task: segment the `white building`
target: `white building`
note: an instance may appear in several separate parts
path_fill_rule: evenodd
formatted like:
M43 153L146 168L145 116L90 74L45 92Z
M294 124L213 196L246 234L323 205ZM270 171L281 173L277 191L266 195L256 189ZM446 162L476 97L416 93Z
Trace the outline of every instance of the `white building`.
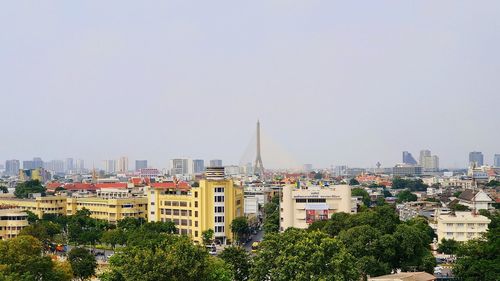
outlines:
M128 157L122 156L124 157L120 157L118 167L118 171L124 173L124 172L128 172L129 168L129 166Z
M330 218L333 213L342 212L349 214L352 208L351 193L351 188L347 185L338 185L325 187L319 186L304 186L288 185L283 187L282 192L280 216L280 231L283 231L290 227L305 229L316 220L326 220Z
M456 212L455 214L439 215L437 218L437 229L438 241L440 241L444 238L448 239L452 239L458 241L466 241L480 237L482 233L485 233L491 220L484 216L480 215L475 215L471 212Z
M467 206L470 209L483 210L481 209L487 210L493 208L492 204L494 203L492 199L484 191L480 190L475 191L471 189L466 189L468 190L463 191L458 198L460 204Z

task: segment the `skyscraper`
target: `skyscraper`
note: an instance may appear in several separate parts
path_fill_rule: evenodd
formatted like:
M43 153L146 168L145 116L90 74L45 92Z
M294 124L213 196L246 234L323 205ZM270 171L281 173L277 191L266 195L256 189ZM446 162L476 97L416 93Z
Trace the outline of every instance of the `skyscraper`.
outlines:
M16 175L19 173L20 165L20 161L18 160L7 160L5 164L5 173L8 175Z
M138 171L141 169L144 169L148 167L148 163L147 160L136 160L135 163L135 170Z
M73 158L66 158L65 161L65 166L64 168L66 172L72 171L75 170L74 162Z
M116 171L116 160L104 160L104 169L106 173L111 174L115 173Z
M404 164L413 165L417 165L417 161L414 158L411 153L407 151L403 151L402 155L402 159Z
M431 151L429 150L422 150L420 153L419 161L419 165L423 167L422 168L423 172L438 172L439 170L439 157L435 155L431 155Z
M190 159L184 158L179 158L175 159L171 159L170 161L171 175L175 176L176 175L186 175L190 174Z
M493 160L494 166L495 167L500 167L500 154L495 154L494 157L494 162Z
M127 172L129 168L128 161L128 157L122 156L119 160L118 171L124 173L122 172Z
M210 160L209 165L211 167L222 167L223 165L222 160L216 159L212 159L214 160Z
M195 174L202 174L204 172L205 168L204 164L204 160L200 159L194 159L193 162L193 170Z
M475 163L478 166L483 166L484 162L484 157L482 152L474 151L469 153L469 164Z
M84 161L83 159L78 159L76 162L76 170L79 172L83 172L85 168Z

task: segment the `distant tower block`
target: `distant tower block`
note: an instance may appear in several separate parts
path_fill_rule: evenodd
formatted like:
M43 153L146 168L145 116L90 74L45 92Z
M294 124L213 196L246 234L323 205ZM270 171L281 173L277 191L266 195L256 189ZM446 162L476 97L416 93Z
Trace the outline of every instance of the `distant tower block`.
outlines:
M263 176L264 174L264 168L261 156L260 137L260 123L258 120L257 125L257 151L256 158L254 166L254 172L256 175Z
M377 169L380 169L381 165L381 163L379 162L376 163Z

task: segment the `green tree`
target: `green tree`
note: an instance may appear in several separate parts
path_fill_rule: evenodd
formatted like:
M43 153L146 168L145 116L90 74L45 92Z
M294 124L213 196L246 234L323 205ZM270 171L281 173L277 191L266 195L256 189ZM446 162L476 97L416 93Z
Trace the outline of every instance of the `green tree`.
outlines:
M450 204L450 209L453 211L468 211L470 210L469 207L466 206L458 203L454 204Z
M349 181L349 185L354 186L361 184L359 182L359 181L354 178L351 178Z
M323 228L323 230L327 233L332 237L334 237L338 235L341 231L341 230L349 228L351 225L351 218L350 214L349 214L341 212L340 213L336 213L332 214L331 219L326 222Z
M383 194L385 198L389 197L393 197L392 193L388 190L384 188L383 190Z
M460 243L459 242L452 239L447 239L443 238L439 244L438 247L437 251L440 253L447 254L456 254L457 251L460 245Z
M6 186L0 185L0 193L8 193L8 188Z
M335 238L331 238L325 233L317 231L312 232L291 228L282 233L268 233L260 246L260 250L254 260L254 265L251 270L251 280L274 280L278 281L293 280L359 280L359 274L354 256L351 255L340 241Z
M45 187L43 187L39 181L40 180L28 180L30 181L21 182L16 185L14 195L18 198L28 198L29 194L36 193L41 193L43 197L44 195L45 197L46 191Z
M248 253L244 248L240 247L231 246L226 248L220 253L218 257L225 261L230 267L234 277L234 281L245 281L249 279L250 271L252 265L250 257Z
M25 211L25 212L28 216L28 218L27 219L29 224L35 223L35 222L39 220L39 217L37 215L30 211Z
M237 241L241 242L249 231L249 227L248 222L246 217L237 217L230 223L231 230Z
M494 180L492 180L488 182L485 186L490 187L496 187L500 186L500 181Z
M202 232L202 236L203 244L206 245L210 244L212 241L214 234L214 230L212 229L208 229Z
M397 194L397 202L402 203L402 202L406 202L417 201L417 196L414 194L409 190L403 190Z
M407 189L413 192L418 191L426 191L426 190L429 186L423 183L424 182L420 179L404 179L397 177L395 177L392 182L392 188L395 189Z
M278 232L279 230L280 215L279 210L279 197L276 196L272 198L270 202L266 203L264 206L264 224L263 228L266 233Z
M148 231L150 231L160 233L166 233L170 234L177 233L177 229L173 221L161 222L157 221L159 222L149 222L142 225L142 228Z
M55 235L59 234L61 233L61 229L59 225L49 221L37 221L21 230L20 235L30 235L40 240L40 241L53 240Z
M24 281L37 280L46 281L44 280L57 281L69 281L68 277L63 268L51 260L51 258L42 254L42 243L37 239L31 236L20 236L4 241L0 240L0 280L20 280Z
M73 273L74 277L78 278L80 280L86 280L95 275L95 271L97 267L97 263L95 257L88 250L84 248L77 247L70 250L68 254L68 260L71 266Z
M382 206L386 204L386 202L384 198L385 197L378 197L376 202L376 206Z
M127 217L122 219L117 222L117 227L125 232L135 230L141 227L145 222L146 221L142 218L139 218Z
M401 268L402 271L425 271L431 273L433 273L434 266L436 265L435 259L429 259L429 255L432 257L430 250L428 234L424 232L415 225L402 224L398 225L394 234L393 235L397 242L396 249L397 256L394 264L393 265L393 269Z
M371 200L371 199L367 191L362 188L353 188L351 192L351 195L354 196L358 196L362 197L363 204L368 207L370 206Z
M99 240L103 243L105 243L111 245L113 249L114 249L116 245L124 245L127 241L127 237L123 230L119 229L113 229L111 230L107 230L107 231L103 233L102 238Z

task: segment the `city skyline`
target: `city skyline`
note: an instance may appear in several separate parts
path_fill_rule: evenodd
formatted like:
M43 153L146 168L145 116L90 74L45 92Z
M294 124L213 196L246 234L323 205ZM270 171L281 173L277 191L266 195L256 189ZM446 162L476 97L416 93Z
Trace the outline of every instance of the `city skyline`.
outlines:
M468 152L478 150L484 153L486 163L491 163L494 154L500 152L497 142L500 136L493 120L500 120L497 72L500 67L499 2L421 1L412 4L381 1L364 3L362 10L356 3L270 1L259 5L223 1L216 3L156 3L138 8L133 2L121 1L117 3L37 3L30 5L14 2L2 3L0 9L0 39L2 43L0 74L2 144L0 148L0 159L30 159L35 156L47 159L83 158L87 165L126 155L131 159L148 159L152 166L164 166L169 159L185 155L203 159L223 159L225 163L238 163L254 133L254 123L260 118L263 131L300 163L311 163L316 167L345 164L355 167L374 167L377 161L388 167L400 161L402 151L417 152L427 148L440 157L440 167L465 167ZM269 163L263 149L263 163Z

